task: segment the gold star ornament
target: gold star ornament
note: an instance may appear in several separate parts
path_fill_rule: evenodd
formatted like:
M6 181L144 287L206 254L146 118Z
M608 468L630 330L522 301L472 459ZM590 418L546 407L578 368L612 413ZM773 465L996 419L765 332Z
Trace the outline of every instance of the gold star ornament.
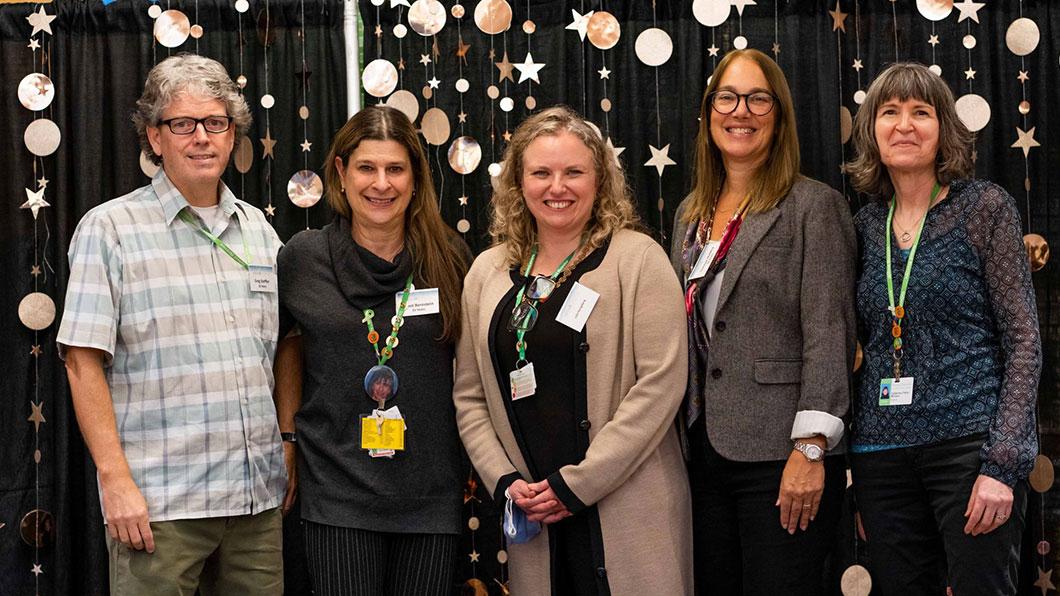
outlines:
M834 10L827 11L833 20L833 31L839 30L845 33L845 20L849 14L842 12L840 5L839 0L836 0L836 6Z
M1034 137L1036 127L1032 127L1029 131L1025 131L1016 126L1018 138L1016 142L1011 145L1012 148L1021 148L1026 159L1029 155L1030 149L1036 147L1040 147L1040 143L1035 140Z
M33 422L35 426L35 432L39 432L39 427L41 424L46 422L46 420L43 416L42 411L43 403L41 402L37 403L31 402L32 414L27 420Z
M273 150L276 142L271 136L271 129L267 127L266 136L259 141L263 144L263 153L262 158L274 158Z

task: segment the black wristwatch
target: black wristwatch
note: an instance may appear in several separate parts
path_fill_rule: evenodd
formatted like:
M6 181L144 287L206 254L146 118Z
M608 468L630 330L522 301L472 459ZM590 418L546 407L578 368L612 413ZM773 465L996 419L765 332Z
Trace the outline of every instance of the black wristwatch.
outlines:
M297 443L297 438L295 432L281 432L280 434L282 441L287 442L293 443Z

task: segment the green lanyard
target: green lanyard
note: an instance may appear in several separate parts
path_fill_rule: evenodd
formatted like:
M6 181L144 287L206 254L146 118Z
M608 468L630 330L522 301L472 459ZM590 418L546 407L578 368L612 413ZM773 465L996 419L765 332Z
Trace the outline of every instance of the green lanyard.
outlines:
M892 315L891 333L893 338L892 353L894 364L894 378L900 378L900 367L903 346L901 325L905 315L904 306L910 276L915 256L920 240L923 228L926 222L927 211L921 219L910 250L903 276L898 302L896 303L894 294L891 243L893 217L896 205L896 195L893 195L887 218L885 230L886 260L886 281L888 296L889 311ZM937 197L941 190L940 185L936 182L933 188L928 210L933 206Z
M398 334L403 322L403 317L407 304L414 276L410 274L408 278L395 316L391 319L392 329L390 335L386 338L384 347L380 349L378 345L379 335L374 328L373 319L376 313L371 309L365 309L362 321L366 323L369 330L368 341L372 344L378 359L378 365L383 366L393 354L393 350L398 346Z
M249 269L248 261L250 257L245 234L245 230L241 230L241 237L243 245L244 254L246 259L241 258L219 238L213 234L203 225L197 225L193 217L186 212L182 210L179 214L180 219L211 241L212 243L223 251L238 264L245 269Z
M517 364L518 369L520 363L526 363L526 349L527 345L524 338L527 331L524 329L520 329L516 331L517 340L516 347L519 357ZM551 281L556 281L560 275L573 258L578 251L578 248L564 259L550 277ZM534 245L531 254L524 272L523 276L529 278L532 267L536 259L538 252L538 246ZM516 297L516 307L521 304L526 290L525 283L520 289ZM536 309L539 300L529 300L531 308Z

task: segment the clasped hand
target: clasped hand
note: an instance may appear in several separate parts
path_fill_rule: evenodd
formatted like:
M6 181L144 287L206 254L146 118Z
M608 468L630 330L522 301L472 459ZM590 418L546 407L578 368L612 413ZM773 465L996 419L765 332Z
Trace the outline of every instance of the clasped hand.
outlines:
M517 506L521 508L527 515L527 520L546 524L552 524L572 515L550 487L547 479L532 484L520 479L512 483L508 490L509 496Z

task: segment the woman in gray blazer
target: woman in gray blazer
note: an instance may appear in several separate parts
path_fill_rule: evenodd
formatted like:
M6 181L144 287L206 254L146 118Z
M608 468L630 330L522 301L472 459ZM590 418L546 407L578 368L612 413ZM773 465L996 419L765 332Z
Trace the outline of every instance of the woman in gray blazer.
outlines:
M845 485L842 441L855 345L854 302L855 239L848 203L833 189L799 175L799 153L791 94L781 70L770 58L756 50L733 51L720 61L702 100L693 189L677 210L671 259L684 283L689 335L689 374L684 421L688 432L693 509L695 580L699 594L821 594L825 556L833 541Z

